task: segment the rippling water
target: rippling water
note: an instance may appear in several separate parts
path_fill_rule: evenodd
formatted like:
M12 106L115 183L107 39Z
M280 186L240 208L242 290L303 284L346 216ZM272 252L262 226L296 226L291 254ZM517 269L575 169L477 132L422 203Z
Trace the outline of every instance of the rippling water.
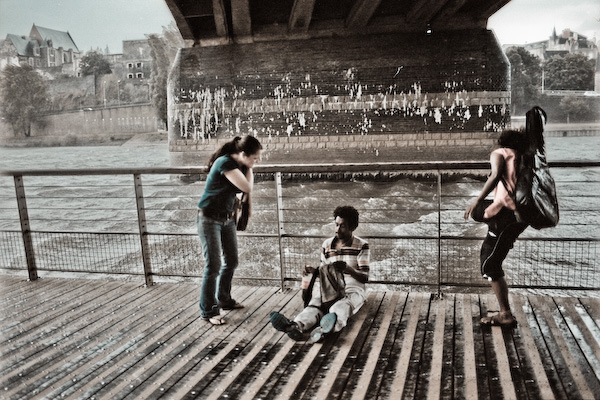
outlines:
M334 206L343 203L354 204L361 212L361 222L357 234L365 236L437 236L438 217L435 180L404 178L389 182L360 181L348 182L285 182L286 233L309 235L332 235L331 213ZM132 176L85 176L67 182L71 177L26 177L25 183L32 230L68 231L137 232L136 213ZM170 167L171 163L167 146L161 145L1 149L0 170ZM600 214L597 197L600 192L600 168L553 170L561 206L561 222L557 228L539 231L528 229L522 237L599 238ZM183 233L195 234L196 205L204 187L202 182L187 183L173 177L143 175L143 180L148 229L152 232ZM442 235L480 238L485 235L485 225L462 221L463 209L481 189L483 182L467 177L459 177L446 180L443 187ZM600 137L547 137L547 156L550 161L599 161ZM255 195L255 210L250 229L254 232L277 233L276 195L273 181L258 182ZM20 230L15 206L14 189L11 177L0 177L0 230ZM251 266L260 269L271 262L272 244L263 244L251 249L257 254L243 254L242 259L255 261ZM420 258L407 263L431 269L428 265L436 262L435 250L420 249L417 241L406 254ZM379 260L385 268L396 269L397 260ZM385 252L405 251L407 244L398 245ZM165 250L164 262L171 261L173 252ZM60 238L49 242L65 247ZM269 266L267 271L276 270L277 266ZM422 259L429 253L433 254L432 258ZM406 273L410 274L409 266L405 264ZM301 248L299 256L308 251ZM122 262L119 255L114 264ZM473 272L470 264L466 271ZM589 269L595 268L586 261ZM418 275L424 271L413 271Z

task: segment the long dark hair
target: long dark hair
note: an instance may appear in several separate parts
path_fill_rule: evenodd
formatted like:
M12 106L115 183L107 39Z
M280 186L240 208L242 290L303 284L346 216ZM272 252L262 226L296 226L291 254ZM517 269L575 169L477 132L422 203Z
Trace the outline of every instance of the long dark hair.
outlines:
M501 132L501 133L497 141L498 145L505 148L510 148L514 150L519 153L522 153L526 151L529 143L528 142L526 134L521 130L505 130Z
M250 156L256 153L263 148L259 141L255 137L250 135L247 135L242 138L242 137L237 136L232 140L222 145L218 150L214 152L209 160L208 165L208 170L210 170L216 159L224 155L228 155L235 154L242 152L242 151L246 153L246 155Z

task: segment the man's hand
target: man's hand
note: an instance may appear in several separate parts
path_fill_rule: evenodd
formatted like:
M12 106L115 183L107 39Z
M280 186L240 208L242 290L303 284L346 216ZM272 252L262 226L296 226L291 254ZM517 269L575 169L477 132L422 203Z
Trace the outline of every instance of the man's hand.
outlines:
M337 261L333 263L333 265L336 271L343 273L346 272L347 266L346 262L342 261Z

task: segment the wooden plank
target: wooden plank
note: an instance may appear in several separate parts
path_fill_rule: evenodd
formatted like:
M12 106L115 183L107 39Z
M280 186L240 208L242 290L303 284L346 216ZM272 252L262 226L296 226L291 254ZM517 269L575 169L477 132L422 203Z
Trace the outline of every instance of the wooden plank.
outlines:
M475 341L473 327L473 316L472 311L475 306L472 296L467 295L462 297L462 310L464 354L463 365L464 384L464 399L479 399L476 357L475 354Z
M591 370L595 375L597 380L600 380L600 344L597 338L600 339L600 335L596 338L591 330L587 329L587 325L576 308L576 305L580 306L578 299L572 298L557 298L555 300L558 304L564 319L567 323L570 330L577 344L591 368Z
M498 361L494 337L492 330L488 327L480 326L479 321L477 325L482 334L483 350L483 355L485 359L485 375L481 377L485 379L490 392L489 398L496 399L502 398L503 391L499 377L501 376L498 367ZM496 298L492 295L487 294L479 296L480 308L481 308L480 315L484 316L496 313L498 312Z
M277 368L285 364L284 360L290 353L291 349L297 345L295 341L287 337L287 335L283 333L276 333L276 343L270 351L274 353L270 361L255 377L248 388L243 391L239 390L236 392L241 396L240 400L252 400L258 397L258 393L263 387L263 386L273 374ZM287 306L279 311L286 315L290 316L295 315L303 309L303 304L299 301L296 295L296 302L288 302ZM284 338L282 346L277 346L277 343L282 340Z
M53 376L46 388L37 395L41 398L50 398L65 397L76 392L81 387L91 382L103 372L103 367L110 365L114 367L119 364L119 360L125 355L139 351L140 346L150 346L153 342L153 335L160 331L164 325L176 319L176 314L172 311L179 308L183 309L187 301L186 297L192 292L192 288L183 286L170 290L154 291L152 299L161 304L151 310L146 308L139 314L137 319L133 316L125 319L131 328L122 334L113 330L109 333L112 339L110 343L110 352L106 347L106 342L97 336L88 345L80 348L80 353L73 358L68 364L64 360L61 373ZM137 300L133 308L140 310Z
M422 304L428 302L429 295L418 293L414 294L410 293L409 298L413 298L412 306L410 310L409 320L403 340L398 363L396 366L396 372L391 386L397 394L404 393L405 385L409 368L413 346L415 335L416 337L420 315L420 311Z
M502 389L503 398L509 400L517 398L510 371L511 369L504 341L503 333L501 327L491 327L494 348L496 355L498 376L501 389Z
M166 318L162 314L160 319L146 317L146 322L132 332L131 336L123 338L110 352L102 352L95 360L94 368L84 371L87 375L79 377L75 384L60 395L79 398L89 398L106 385L111 383L114 379L119 377L119 371L126 370L128 365L132 365L140 361L140 357L146 354L151 354L164 343L174 337L181 327L190 324L198 313L197 309L189 306L191 297L196 293L193 287L185 288L181 291L164 289L159 286L158 291L167 291L170 295L179 296L179 301L170 302L168 308L170 312L166 313Z
M221 375L230 373L228 371L242 358L245 351L251 352L258 342L260 337L266 335L266 342L269 343L269 332L271 337L275 332L270 326L264 309L272 309L280 306L282 299L275 295L277 291L268 291L268 298L264 298L261 306L245 320L235 332L227 338L228 344L224 341L218 353L214 353L212 357L212 369L207 365L193 369L193 374L188 373L187 376L192 375L192 384L189 384L190 389L185 389L189 392L186 394L181 390L174 392L174 398L196 398L199 393L203 396L214 394L221 394L218 390ZM179 382L177 389L182 389ZM264 330L265 333L260 333Z
M69 343L69 339L83 333L94 331L97 327L93 325L94 321L102 319L102 314L94 315L90 318L90 312L96 305L90 301L82 307L75 307L78 312L72 312L71 305L67 304L55 310L60 317L55 319L55 325L46 332L46 326L32 327L27 333L11 340L12 347L10 356L6 356L5 360L15 366L3 377L7 380L14 376L18 380L17 374L32 376L36 376L42 373L49 363L57 362L57 358L64 357L67 351L72 350L75 345ZM117 290L122 284L118 283L112 286L113 297L106 297L114 301L123 298L122 294ZM99 293L105 294L103 291Z
M457 332L462 332L463 327L462 323L462 319L457 311L457 302L455 294L444 295L446 306L445 322L443 342L442 362L440 398L453 398L454 390L454 377L457 370L462 370L463 357L456 357L457 345L460 347L460 341L456 338L462 336ZM462 353L464 356L464 350L460 349Z
M11 353L1 359L4 373L0 383L5 398L187 398L191 397L210 398L240 397L246 399L284 397L285 387L297 389L286 393L293 398L396 398L402 393L443 398L509 398L501 391L491 392L489 379L498 379L498 388L509 382L518 398L586 398L600 392L599 363L600 346L599 299L512 296L513 312L520 324L515 331L482 330L478 323L479 317L496 300L490 296L464 295L447 296L443 301L423 302L429 294L397 292L372 292L374 297L336 338L316 345L293 341L270 326L267 313L273 308L292 315L303 307L296 290L278 294L276 288L237 287L234 296L253 305L229 313L229 326L215 327L200 320L197 304L197 285L179 284L146 288L130 283L51 279L30 283L15 276L7 279L33 291L15 291L2 310L10 322L25 317L30 329L19 333L14 342L3 343ZM81 282L79 298L71 299L67 293ZM396 386L403 368L404 383ZM499 369L497 376L487 372L495 368Z
M368 296L367 302L358 313L350 318L348 325L341 331L340 336L336 341L335 345L338 351L334 359L327 358L325 364L328 371L335 372L326 374L326 378L320 381L319 389L314 396L312 391L308 391L309 397L319 399L332 397L339 398L345 387L351 371L351 367L345 367L349 360L355 359L355 357L364 343L367 334L373 321L373 316L380 307L384 293L380 292L375 293L371 292Z
M15 375L14 379L19 383L21 375L27 376L30 383L34 389L28 388L21 388L19 392L14 390L19 388L15 387L4 392L8 394L17 393L20 397L29 394L37 394L50 386L53 382L69 372L70 364L73 360L84 359L85 349L93 343L98 341L103 329L108 337L112 332L112 327L123 321L127 321L129 313L133 311L134 305L126 303L123 307L123 313L101 313L98 317L98 321L103 320L102 322L95 322L103 328L99 330L94 324L86 324L86 315L82 315L79 322L74 324L75 330L65 334L71 328L71 324L67 324L61 333L62 341L59 345L48 348L42 352L43 356L32 358L18 369L19 376ZM62 367L54 371L53 378L49 379L47 375L47 370L50 365L58 364ZM137 295L134 291L127 291L127 295L133 297ZM149 295L148 291L141 290L144 295ZM94 336L89 336L92 331L96 332Z
M77 302L82 303L80 297L85 295L89 288L84 281L83 283L75 283L72 285L59 285L53 288L45 288L40 292L37 291L38 287L31 287L32 291L28 295L23 301L19 302L18 307L12 308L2 308L10 313L2 323L2 332L5 336L17 325L20 331L26 330L26 326L37 326L43 324L45 320L57 313L53 312L59 304Z
M524 310L530 310L529 304L525 302L523 297L519 296L513 296L512 299L514 303L512 310L513 314L519 322L520 339L523 344L523 353L530 360L525 367L529 369L533 372L534 379L528 382L527 389L533 393L529 396L534 398L551 399L555 397L545 372L540 353L533 339L532 324L538 325L532 320L528 319ZM534 392L532 387L539 389Z
M392 380L387 378L395 373L394 368L401 352L399 348L403 345L403 340L409 318L410 310L414 302L414 298L409 297L409 293L403 291L400 295L400 299L391 313L393 316L378 360L374 375L369 385L366 399L372 399L389 397L393 389L391 386Z
M599 362L595 358L584 340L578 327L574 324L568 314L565 313L565 308L559 303L558 299L553 298L554 304L558 312L552 312L552 315L566 345L569 350L569 354L574 360L579 367L580 372L587 384L587 388L590 393L600 393L600 382L597 375L594 371L594 367L599 375L600 374L598 366Z
M192 387L200 380L196 371L206 372L216 365L238 343L231 337L240 328L240 334L248 331L241 327L247 322L247 315L253 314L270 298L270 294L262 290L244 288L244 296L238 294L234 296L250 306L244 309L226 313L232 317L227 324L220 326L213 326L203 320L208 329L203 330L205 334L191 339L191 343L184 349L172 348L165 360L159 360L157 373L149 375L144 373L133 386L133 390L125 386L116 394L120 396L132 396L136 398L156 398L163 395L171 396L171 390L177 391L182 388L187 392L195 391ZM254 325L258 320L249 320L248 323ZM147 384L150 380L153 384Z
M473 337L472 346L473 344L475 359L475 370L477 386L477 392L480 398L491 398L491 394L488 379L489 374L487 357L486 352L486 345L484 341L484 335L479 322L483 313L487 314L487 310L480 310L480 296L475 295L471 295L471 312L468 317L471 319L471 329L470 331ZM465 324L465 332L467 328Z
M568 397L579 398L594 398L575 360L570 353L570 351L553 317L552 312L559 312L555 309L553 301L551 306L548 303L548 299L537 296L530 296L530 302L538 315L538 320L543 327L542 332L545 340L549 347L549 352L566 393Z
M414 339L410 362L411 366L408 371L403 393L403 396L425 398L429 377L429 372L433 355L430 350L432 345L433 329L435 322L435 314L432 310L432 302L434 297L431 293L427 298L428 301L423 302L419 312L421 316Z
M435 327L433 339L432 353L433 357L431 366L429 383L428 387L427 398L431 400L440 398L441 388L441 382L443 361L443 357L439 356L444 353L444 333L446 318L446 301L442 299L438 299L436 302L436 308Z
M590 298L579 298L579 301L586 311L589 316L594 322L597 328L600 328L600 299ZM595 334L596 340L600 340L599 336Z
M360 400L365 399L375 372L383 347L385 341L391 324L394 313L388 310L395 309L400 298L400 293L392 293L392 295L387 294L382 305L383 317L372 344L372 351L370 351L366 360L364 369L358 380L352 393L351 400Z
M217 331L224 331L227 326L213 327L207 322L201 320L200 311L195 318L179 332L175 334L176 339L170 341L157 343L150 353L144 353L131 364L127 364L105 377L104 383L86 396L98 398L122 398L131 393L135 394L136 390L154 390L161 382L165 375L171 376L175 370L163 369L175 360L185 360L194 349L195 344L214 335L218 335ZM241 290L247 291L246 287L242 289L235 288L233 294L238 297ZM151 378L155 384L148 384L144 388L143 383L147 382Z
M257 336L258 340L245 348L242 356L241 353L237 363L227 371L222 373L225 377L217 382L212 393L208 394L207 399L216 399L222 396L227 397L237 397L241 392L240 388L231 388L232 384L241 376L246 375L251 375L248 369L252 367L256 359L259 358L260 353L263 352L281 338L283 334L275 329L268 322L262 326ZM291 297L298 294L296 291L285 296L278 296L279 302L274 308L278 310L288 304ZM251 371L256 371L253 367Z
M286 399L292 396L305 396L311 398L326 398L334 383L341 368L351 349L351 345L358 334L370 310L379 302L375 300L377 294L369 293L365 306L355 315L350 318L349 323L343 330L329 337L322 343L314 343L309 351L311 357L301 363L302 367L296 368L284 387L277 394L276 399ZM320 382L313 383L315 375L324 375ZM313 348L319 351L314 353ZM324 370L331 373L323 373Z

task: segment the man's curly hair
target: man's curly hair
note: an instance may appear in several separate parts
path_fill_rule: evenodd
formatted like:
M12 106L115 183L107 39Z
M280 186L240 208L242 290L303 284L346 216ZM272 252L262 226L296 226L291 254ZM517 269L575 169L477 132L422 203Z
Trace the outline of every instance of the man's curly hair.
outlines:
M339 206L335 209L333 214L334 218L339 217L345 220L348 225L350 230L353 231L358 227L359 221L359 213L354 207L350 206Z

